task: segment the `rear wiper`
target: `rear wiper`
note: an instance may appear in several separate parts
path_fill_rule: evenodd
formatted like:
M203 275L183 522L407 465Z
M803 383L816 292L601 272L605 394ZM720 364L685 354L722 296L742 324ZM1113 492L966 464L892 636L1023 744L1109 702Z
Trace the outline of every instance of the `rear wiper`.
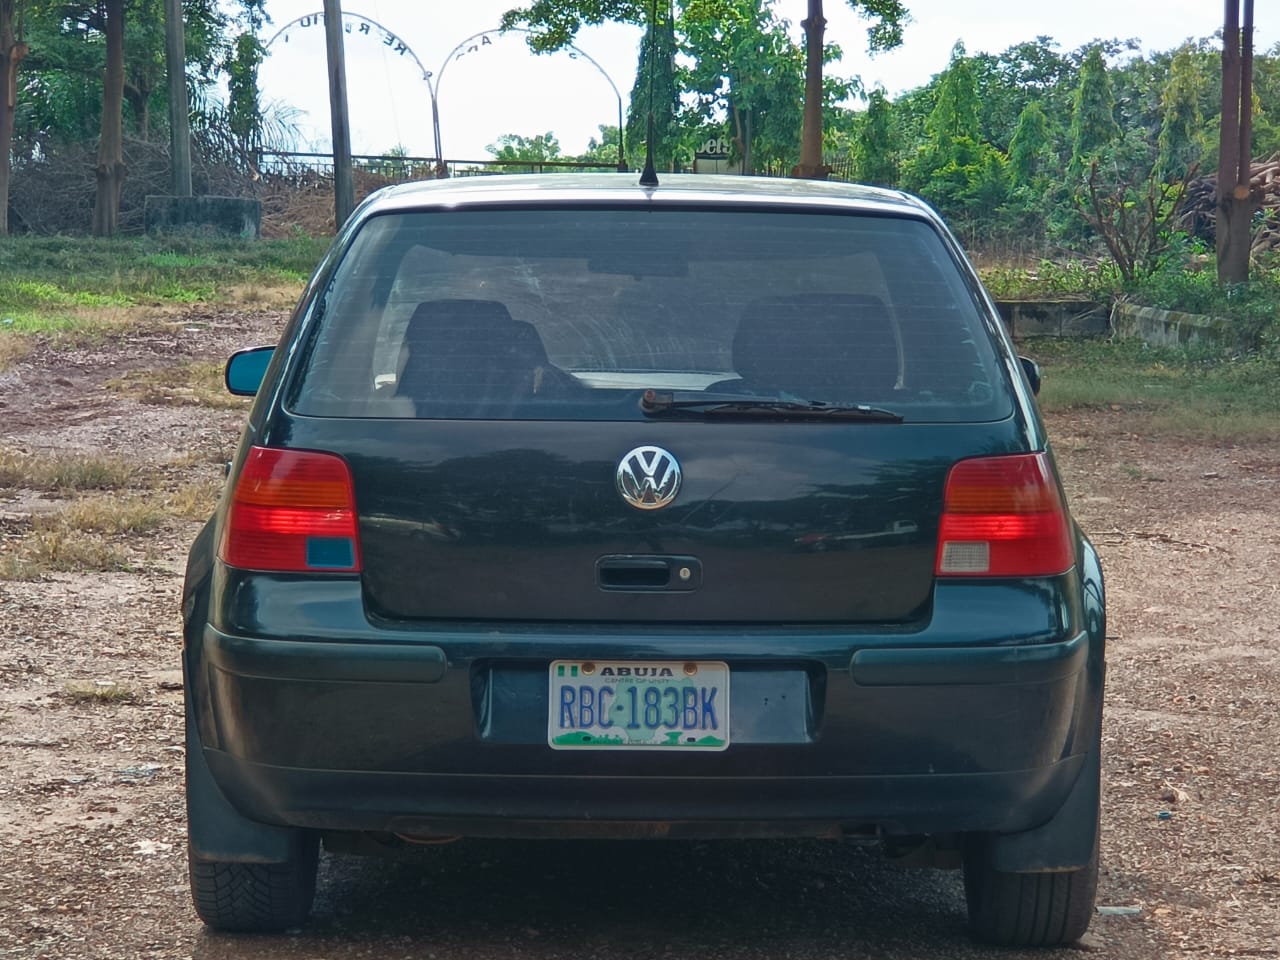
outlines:
M902 423L903 417L893 411L864 404L843 403L814 400L791 400L775 397L709 393L693 391L660 392L651 389L645 391L640 402L641 411L647 416L660 416L681 411L687 411L705 415L768 419L829 419L889 423Z

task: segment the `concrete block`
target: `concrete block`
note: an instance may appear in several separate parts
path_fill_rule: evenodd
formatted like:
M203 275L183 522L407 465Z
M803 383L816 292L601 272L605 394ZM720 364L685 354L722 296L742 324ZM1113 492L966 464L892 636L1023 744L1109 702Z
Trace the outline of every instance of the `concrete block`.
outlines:
M144 227L147 233L204 232L247 239L259 239L261 235L261 203L257 199L213 196L185 197L153 195L146 197L144 209Z
M1203 344L1245 351L1256 349L1259 345L1257 335L1238 329L1231 321L1221 318L1186 313L1124 303L1117 303L1113 311L1111 321L1117 336L1143 339L1149 345L1166 346L1183 346L1191 344Z
M1109 330L1107 310L1102 304L1076 300L1056 301L998 301L997 305L1008 329L1015 339L1042 337L1081 337L1106 335Z

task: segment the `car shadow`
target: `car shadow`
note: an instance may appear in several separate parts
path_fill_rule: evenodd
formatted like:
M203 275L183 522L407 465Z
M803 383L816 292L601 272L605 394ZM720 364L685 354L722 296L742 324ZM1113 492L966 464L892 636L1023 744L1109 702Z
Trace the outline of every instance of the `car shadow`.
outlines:
M666 955L711 958L992 956L1008 959L1018 952L988 950L970 940L965 930L963 889L958 872L900 868L871 851L844 844L815 841L502 842L474 840L425 849L412 862L324 857L313 918L304 930L270 938L201 933L191 955L195 960L364 956L459 958L518 957L660 957ZM1046 959L1056 952L1034 951L1025 955Z

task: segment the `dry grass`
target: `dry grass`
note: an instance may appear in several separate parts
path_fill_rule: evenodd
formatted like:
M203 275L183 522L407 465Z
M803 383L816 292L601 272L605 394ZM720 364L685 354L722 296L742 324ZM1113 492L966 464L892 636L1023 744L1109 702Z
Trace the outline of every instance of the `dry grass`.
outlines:
M170 516L164 505L151 497L93 497L75 500L58 512L37 517L32 521L35 531L57 534L94 533L110 536L133 535L149 532L161 526Z
M296 283L275 282L277 283L258 283L233 286L223 292L218 301L234 307L256 310L291 310L299 300L300 288Z
M197 406L218 409L245 409L248 400L228 394L223 379L223 365L210 363L184 363L173 366L131 372L107 382L107 387L116 393L142 403L166 406Z
M136 700L136 693L115 681L101 680L91 681L70 681L63 688L63 695L72 702L77 704L94 703L106 704L131 702Z
M32 345L29 339L18 334L0 330L0 373L27 357L32 349Z
M67 528L35 529L20 542L18 554L10 560L12 575L10 579L38 579L53 572L123 572L134 569L127 552L120 546L105 539L100 535Z
M168 514L182 519L202 522L210 517L215 510L222 487L221 480L209 480L201 482L194 482L183 485L166 497L165 508Z
M31 454L0 448L0 487L53 491L61 493L91 490L117 490L136 485L143 477L141 468L118 457L89 454L64 455L58 454Z
M196 467L203 467L209 464L224 464L227 459L227 451L220 448L213 449L207 448L193 447L183 453L172 456L163 461L162 467L171 471L178 471Z
M127 492L123 494L81 496L62 503L50 512L40 512L7 525L0 543L0 580L36 581L58 572L106 572L131 571L154 561L154 535L172 521L204 521L214 512L222 481L210 478L167 489L158 485L147 491Z

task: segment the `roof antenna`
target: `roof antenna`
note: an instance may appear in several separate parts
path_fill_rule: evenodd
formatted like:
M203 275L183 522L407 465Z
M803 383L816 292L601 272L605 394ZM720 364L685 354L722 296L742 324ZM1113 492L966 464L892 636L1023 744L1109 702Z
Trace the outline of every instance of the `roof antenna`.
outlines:
M654 119L653 112L655 52L657 0L651 0L648 39L648 101L645 164L638 183L646 187L657 187L659 183L654 164L653 144L654 134Z

